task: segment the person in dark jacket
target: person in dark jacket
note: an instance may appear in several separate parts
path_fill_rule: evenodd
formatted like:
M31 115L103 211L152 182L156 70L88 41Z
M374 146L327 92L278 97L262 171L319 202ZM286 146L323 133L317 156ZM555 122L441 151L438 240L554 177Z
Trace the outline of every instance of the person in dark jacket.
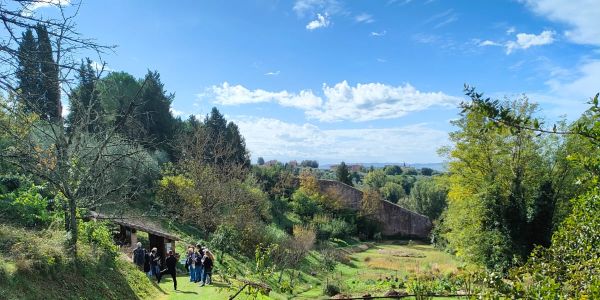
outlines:
M150 253L146 251L144 257L144 264L143 269L144 273L146 273L148 277L150 277L152 276L151 269L151 264Z
M212 284L212 278L211 280L214 258L213 254L207 249L205 249L204 253L205 253L202 259L202 264L203 270L202 279L200 285L200 286L204 286L206 284Z
M141 271L143 268L145 263L145 259L146 249L142 248L142 244L141 242L137 242L137 246L135 250L133 252L133 261L138 267Z
M174 290L177 290L176 269L177 259L175 255L174 254L173 250L168 250L168 255L165 261L166 267L167 267L165 270L161 271L161 276L165 274L170 274L173 280L174 288Z

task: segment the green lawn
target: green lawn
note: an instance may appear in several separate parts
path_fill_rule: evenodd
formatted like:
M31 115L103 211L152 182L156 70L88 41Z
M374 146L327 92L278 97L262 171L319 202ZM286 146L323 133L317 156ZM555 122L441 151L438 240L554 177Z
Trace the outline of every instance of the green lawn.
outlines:
M437 272L444 274L455 272L459 263L453 256L435 249L429 245L412 244L402 245L391 242L384 242L371 247L367 250L349 254L347 263L338 265L334 271L329 273L318 272L316 276L312 276L305 272L301 273L301 283L297 286L293 295L285 295L272 291L268 299L328 299L323 294L323 288L326 283L332 283L341 287L343 293L361 297L365 293L370 293L374 296L382 295L391 288L398 290L403 288L403 283L409 275L418 272ZM227 299L237 291L242 284L234 281L232 286L223 283L217 275L213 277L214 285L201 287L197 284L190 283L188 277L181 274L178 278L179 291L174 291L171 279L165 276L159 287L161 295L153 298L166 299ZM317 255L314 251L307 259L307 264L317 263ZM235 299L255 299L243 292Z

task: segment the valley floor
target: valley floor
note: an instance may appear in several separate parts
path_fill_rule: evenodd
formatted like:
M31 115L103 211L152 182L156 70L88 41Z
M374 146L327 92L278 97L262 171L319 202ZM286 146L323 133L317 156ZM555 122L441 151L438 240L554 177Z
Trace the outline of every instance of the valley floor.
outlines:
M324 286L329 283L338 286L342 293L358 297L368 293L374 296L381 296L391 289L403 290L407 277L416 273L425 273L429 272L445 274L456 272L459 264L457 260L451 255L438 250L429 245L416 244L405 242L386 242L372 245L367 250L349 254L347 262L338 264L334 271L326 273L318 272L297 286L294 294L282 294L272 291L267 299L325 299L330 298L323 295ZM217 275L213 280L214 285L201 287L197 284L190 283L188 277L181 274L178 278L179 290L174 292L171 278L164 279L159 285L160 297L151 297L164 300L171 299L175 300L194 299L227 299L237 291L239 286L234 283L234 287L224 284ZM235 299L254 299L254 297L243 292Z

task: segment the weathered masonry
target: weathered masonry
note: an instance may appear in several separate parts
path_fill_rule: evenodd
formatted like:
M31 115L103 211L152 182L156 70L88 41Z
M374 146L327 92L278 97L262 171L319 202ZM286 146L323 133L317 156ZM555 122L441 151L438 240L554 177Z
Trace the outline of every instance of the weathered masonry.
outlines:
M409 210L388 201L383 200L377 214L377 218L382 225L382 235L387 236L411 237L423 239L428 239L432 227L432 223L428 217ZM344 202L346 206L356 210L360 210L363 197L363 192L353 187L337 181L329 180L319 180L319 186L321 193L337 197Z
M165 258L168 251L175 248L175 242L180 240L177 236L170 234L156 226L132 218L122 217L117 217L109 216L95 212L91 212L91 219L102 220L106 220L115 224L118 224L120 228L119 241L121 245L125 245L134 248L138 240L137 237L137 232L140 231L148 233L149 245L143 245L143 247L149 250L156 247L157 251L161 258Z

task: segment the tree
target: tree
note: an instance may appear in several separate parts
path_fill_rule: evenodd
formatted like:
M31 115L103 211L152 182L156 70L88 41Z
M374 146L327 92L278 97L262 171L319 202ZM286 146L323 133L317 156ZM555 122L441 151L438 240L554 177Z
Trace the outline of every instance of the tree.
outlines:
M98 79L94 70L90 59L89 58L84 62L82 62L79 70L79 74L78 78L80 82L78 86L73 92L70 97L70 113L67 119L67 123L72 127L80 126L80 124L86 124L87 128L84 129L93 132L98 132L103 124L102 118L103 114L100 98L99 100L99 92L97 88L97 83Z
M316 168L318 168L319 165L317 161L315 160L303 160L300 165L303 167Z
M366 175L364 179L364 183L368 186L377 190L378 190L383 187L386 183L387 182L387 178L383 170L379 169L378 169L371 171Z
M349 185L352 186L352 179L350 176L349 170L346 164L342 161L338 167L336 169L336 176L337 180L341 182Z
M548 192L552 193L552 201L559 199L559 194L553 193L554 188L543 184L549 180L554 183L560 182L571 172L555 162L561 160L556 148L546 148L545 136L539 136L530 131L502 126L494 126L483 111L467 109L454 124L460 129L450 134L450 138L455 144L448 152L450 160L450 189L448 197L448 210L445 221L449 231L446 235L450 246L460 256L494 270L506 271L516 261L525 259L533 247L535 240L529 234L533 224L549 224L545 221L539 222L535 219L548 219L543 214L554 214L545 210L553 207L546 204L544 210L535 209L536 201L539 208L548 196ZM525 99L505 103L511 110L511 116L517 119L530 119L536 108ZM476 101L478 96L467 91L467 95L472 96Z
M154 72L148 71L145 77L146 84L144 86L141 93L141 104L137 111L136 116L140 123L147 137L143 143L150 149L159 149L170 150L170 140L174 133L174 120L170 112L170 107L173 97L172 93L168 95L164 89L164 84L161 82L159 73L155 71Z
M402 170L400 166L396 165L392 165L390 166L386 166L384 169L386 175L400 175L402 174Z
M22 37L18 50L18 68L16 74L21 101L23 102L28 112L34 112L41 115L43 106L41 87L41 78L39 60L37 53L37 42L34 37L31 29L27 28Z
M264 158L262 157L258 157L257 161L257 165L261 166L265 164Z
M111 48L82 37L76 30L74 20L78 11L76 6L72 15L66 12L62 3L32 0L17 1L11 5L0 5L0 18L7 34L0 37L0 59L5 67L0 72L0 88L4 93L20 95L19 86L24 83L36 81L37 74L42 74L39 79L41 95L38 116L33 116L11 99L1 99L0 106L9 116L8 122L0 123L0 131L5 131L10 140L11 147L3 147L0 151L0 159L5 163L19 168L21 172L47 182L50 189L66 199L64 208L68 217L67 228L71 236L71 250L76 253L78 236L78 217L81 208L94 208L113 201L111 196L122 192L126 195L134 195L129 181L120 181L114 187L111 175L120 168L119 164L136 153L138 149L117 146L129 144L117 136L114 129L119 127L120 123L100 133L92 134L77 130L66 134L60 99L62 86L70 95L71 70L77 70L78 59L73 59L79 50L100 53ZM26 32L29 28L35 28L37 36L37 63L41 72L19 72L19 47L22 42L15 33L25 31L26 48L31 51L31 35ZM31 13L32 8L42 2L50 5L59 10L59 19L52 19ZM33 65L34 55L29 55L23 62Z
M421 175L428 176L432 176L434 172L434 170L430 168L425 167L421 169Z
M438 218L447 205L446 199L447 199L448 188L445 183L438 179L438 180L428 177L424 177L417 180L411 190L410 197L402 200L400 204L409 209L427 216L432 220L434 220Z
M400 199L402 199L406 197L406 195L404 189L400 184L393 182L386 182L383 187L380 188L380 191L383 197L384 198L389 201L393 203L398 203Z
M41 101L43 105L41 109L41 117L53 121L59 121L62 117L61 95L59 73L59 68L53 57L53 51L47 28L44 24L37 24L36 29L38 44L37 50L38 56L38 60L40 64L41 86L42 97Z

